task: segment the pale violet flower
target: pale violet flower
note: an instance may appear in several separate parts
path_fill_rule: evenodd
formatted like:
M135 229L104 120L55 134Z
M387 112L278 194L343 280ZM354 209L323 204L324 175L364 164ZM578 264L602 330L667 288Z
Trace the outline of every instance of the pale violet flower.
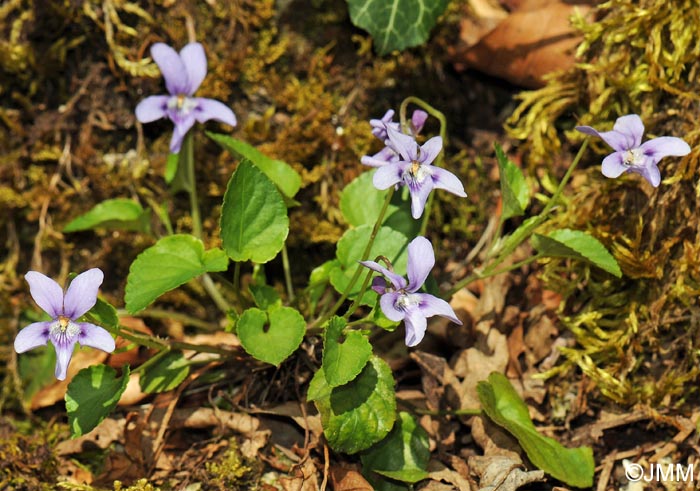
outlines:
M135 111L137 119L142 123L148 123L167 116L175 125L170 144L170 151L178 154L184 137L196 121L202 123L212 119L234 126L238 123L233 112L228 106L214 99L192 97L207 74L207 62L204 49L200 43L189 43L178 53L171 47L163 43L156 43L151 48L151 55L163 75L169 95L149 96L138 104Z
M602 163L602 172L606 177L615 178L626 172L632 172L640 174L654 187L659 186L661 179L657 163L666 156L683 156L688 154L691 150L688 144L680 138L674 137L660 137L649 140L642 144L641 140L644 132L644 126L640 117L635 114L618 117L611 131L600 132L589 126L576 126L577 130L588 135L597 136L604 140L615 151L604 159Z
M442 150L442 138L438 136L431 138L420 147L414 137L398 132L387 125L386 130L390 146L399 156L398 160L382 162L373 176L373 183L376 188L382 190L387 189L394 185L403 184L408 187L411 198L411 210L413 218L419 218L422 214L429 194L434 188L443 189L461 197L467 197L461 181L449 171L431 164ZM367 163L363 157L362 164L371 165Z
M451 307L446 301L429 294L417 292L423 285L435 262L434 252L431 244L425 237L419 236L408 244L408 257L407 272L408 280L383 267L374 261L361 261L362 265L382 274L388 281L380 277L374 278L372 288L381 295L380 306L385 316L392 321L404 321L406 328L405 341L407 346L411 347L417 345L424 337L427 326L427 318L437 315L444 317L460 325L462 324Z
M392 121L395 113L393 109L389 109L381 119L372 119L369 121L372 128L371 132L376 137L384 142L385 147L377 153L371 156L366 156L362 157L361 162L365 165L376 167L382 166L389 162L396 162L400 160L399 152L394 148L388 137L387 127L397 132L401 132L400 123ZM412 115L410 123L409 131L412 136L418 135L422 129L428 117L428 113L421 110L415 110Z
M76 342L83 346L88 346L111 353L115 348L115 342L111 335L103 328L87 322L76 321L95 305L98 291L104 276L100 269L93 268L78 275L74 278L65 292L55 281L38 272L30 271L24 276L30 287L30 293L35 301L52 319L51 321L35 322L21 329L14 342L15 352L21 353L46 344L49 340L54 345L56 353L55 377L60 380L66 379L67 370Z

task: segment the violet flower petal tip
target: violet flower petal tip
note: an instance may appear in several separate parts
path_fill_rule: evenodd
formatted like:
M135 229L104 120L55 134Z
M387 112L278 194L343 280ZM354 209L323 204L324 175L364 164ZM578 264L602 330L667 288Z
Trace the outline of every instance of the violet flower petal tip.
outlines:
M423 164L428 164L432 163L442 150L443 144L442 137L436 136L431 138L423 144L420 148L420 162Z
M421 314L418 310L409 312L405 317L404 320L406 332L405 335L405 342L408 347L413 347L419 344L424 337L427 329L427 318Z
M59 380L65 380L67 374L67 370L71 360L75 344L74 341L65 345L59 344L54 344L56 353L55 377Z
M441 299L429 294L424 294L416 294L420 296L420 311L425 317L440 316L446 318L459 325L462 325L462 321L457 317L454 311L447 301Z
M37 304L48 314L53 318L57 318L58 316L63 314L63 289L53 279L49 278L41 273L34 271L30 271L25 274L25 279L30 287L30 294Z
M67 290L63 301L64 307L64 315L74 320L80 317L90 310L95 305L97 298L98 290L104 279L104 273L98 268L92 268L76 276L70 284Z
M654 187L659 187L661 180L660 171L656 165L652 165L648 167L644 167L633 169L633 170L641 175L645 179Z

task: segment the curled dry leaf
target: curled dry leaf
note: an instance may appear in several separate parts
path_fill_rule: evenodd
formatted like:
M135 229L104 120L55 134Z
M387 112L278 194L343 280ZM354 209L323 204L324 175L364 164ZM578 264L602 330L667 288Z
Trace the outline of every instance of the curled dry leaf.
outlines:
M473 456L469 458L469 465L472 470L479 478L479 491L490 491L498 489L498 491L514 491L530 483L544 481L544 472L540 470L534 471L526 471L522 469L522 462L511 457L494 455L495 456Z

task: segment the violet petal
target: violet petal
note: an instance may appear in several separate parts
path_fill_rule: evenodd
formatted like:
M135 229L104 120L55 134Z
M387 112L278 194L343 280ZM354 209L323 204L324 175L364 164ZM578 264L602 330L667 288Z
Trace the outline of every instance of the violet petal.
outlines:
M81 328L77 340L81 346L86 346L98 349L109 353L115 350L115 340L108 331L101 327L90 323L75 323Z
M641 145L640 150L646 155L651 158L656 162L667 156L684 156L691 152L691 147L682 139L675 137L659 137L647 141Z
M194 124L195 120L194 116L190 115L179 122L175 123L173 134L170 143L170 149L171 153L179 153L184 137Z
M187 74L188 80L186 95L191 96L200 86L207 73L207 61L205 52L203 46L198 42L188 44L181 49L179 55Z
M378 272L384 276L389 279L394 289L398 290L406 288L407 284L405 278L391 271L390 271L374 261L360 261L360 264L374 271Z
M644 126L640 117L634 113L629 115L621 116L616 121L612 130L622 134L627 138L627 147L628 149L640 147L642 137L644 132Z
M644 167L631 168L632 171L638 173L644 177L653 187L658 187L661 181L660 171L656 165L652 163L652 165Z
M395 307L395 305L398 299L401 294L396 292L390 292L386 293L380 297L380 306L385 316L389 319L396 322L403 320L406 315L406 312Z
M144 99L136 106L135 113L137 120L142 123L148 123L157 120L166 116L168 110L167 106L170 96L162 95L155 96L150 96Z
M438 189L442 189L461 197L467 197L467 196L462 183L456 175L445 169L433 166L431 169L433 182L433 186Z
M436 315L444 317L461 326L462 322L457 318L455 313L449 303L444 300L428 294L419 293L420 299L420 305L418 309L424 317L429 317L436 316Z
M420 148L420 153L419 160L422 164L427 165L432 163L438 155L442 149L443 144L441 136L435 136L423 144Z
M25 280L29 283L31 296L40 307L53 318L56 319L59 315L63 315L63 289L53 279L49 278L41 273L32 271L25 274Z
M418 144L412 136L406 135L387 126L387 135L393 149L406 161L411 162L418 159Z
M76 276L70 284L66 292L64 302L64 315L74 320L80 317L90 310L95 305L97 297L98 290L104 279L104 274L99 268L92 268Z
M56 356L55 377L59 380L65 380L67 374L67 370L71 360L75 344L75 341L69 342L64 344L62 343L57 343L52 340L56 352Z
M610 178L614 178L618 177L630 168L623 164L623 160L624 152L615 152L605 157L602 163L602 171L603 175Z
M405 342L408 347L412 347L415 346L421 342L425 334L427 327L427 320L418 309L414 309L406 313L404 320L405 324Z
M234 112L226 105L219 101L213 99L203 98L196 98L196 105L194 111L194 116L198 122L203 123L211 119L227 124L231 126L236 126L237 122Z
M167 90L171 95L188 94L189 83L187 71L178 53L171 47L164 43L155 43L151 48L150 52L152 57L158 66L164 78Z
M411 207L412 217L416 219L420 218L423 212L429 195L433 188L433 183L432 179L427 179L419 184L417 183L409 187L411 198Z
M630 149L628 138L623 134L616 131L600 132L589 126L578 126L574 129L588 135L600 137L602 139L611 147L616 151L625 151Z
M388 188L401 182L405 168L411 164L404 162L388 163L384 166L378 167L373 177L373 184L377 189L382 190L388 189Z
M410 292L416 292L424 283L435 263L435 258L433 248L429 240L422 236L418 236L409 243L408 248L408 255L407 274L409 281L408 285L406 289Z
M17 353L23 353L27 351L46 344L49 338L49 331L51 322L37 322L29 325L20 330L14 342L14 348Z
M422 110L416 109L413 113L411 119L411 124L414 134L418 134L422 129L428 117L428 113Z

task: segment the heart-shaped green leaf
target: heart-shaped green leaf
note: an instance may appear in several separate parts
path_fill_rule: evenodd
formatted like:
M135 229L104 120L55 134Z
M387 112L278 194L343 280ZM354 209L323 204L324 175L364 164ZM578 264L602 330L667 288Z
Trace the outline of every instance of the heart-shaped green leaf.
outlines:
M372 348L366 336L359 331L349 331L343 334L346 323L344 319L338 316L331 318L324 334L324 346L322 364L327 383L332 387L343 385L354 379L360 373L372 354Z
M529 201L529 191L522 170L511 161L507 157L498 143L495 143L494 146L500 173L500 183L502 199L502 214L501 219L505 220L509 218L523 215Z
M169 351L147 366L145 371L141 375L139 382L142 391L146 393L158 393L171 390L178 386L188 376L190 369L189 364L180 351Z
M399 417L390 433L381 441L363 453L361 457L363 468L363 473L376 488L381 486L383 480L372 473L377 473L389 478L413 484L428 477L427 467L430 456L428 434L409 413L399 411Z
M126 387L129 377L129 366L124 366L121 379L116 377L116 372L113 368L100 364L83 369L74 377L68 386L65 397L66 409L68 414L70 431L73 438L86 434L96 427L115 407Z
M280 190L283 194L289 198L293 198L301 187L302 181L301 176L287 163L267 156L254 147L245 142L238 140L227 135L207 132L208 136L217 143L230 152L241 157L249 160L267 176Z
M477 390L483 410L491 420L511 433L520 443L532 463L546 473L571 486L583 488L592 487L595 464L591 447L566 448L555 440L538 433L530 418L527 407L503 373L492 372L486 381L478 382Z
M278 366L299 347L304 336L306 328L306 324L302 315L295 309L288 307L280 307L267 312L253 307L244 311L237 323L237 333L244 349L255 358L273 365Z
M550 257L562 257L586 260L619 278L622 273L616 260L608 251L602 243L592 236L582 231L567 229L558 229L546 235L534 234L531 239L533 247L541 253Z
M193 236L181 234L166 237L161 239L155 244L141 253L134 261L130 268L125 291L125 301L127 310L132 314L146 307L162 294L179 286L206 272L224 271L228 266L228 260L225 253L219 249L205 250L202 242Z
M362 275L371 270L360 265L359 261L363 259L362 255L369 241L372 229L371 225L364 225L346 231L337 244L336 255L339 262L330 272L331 283L339 293L343 293L349 284L352 277L358 268L362 268ZM395 273L405 276L407 260L407 249L408 239L402 234L388 227L380 227L367 259L373 260L380 255L384 256L392 262ZM362 297L362 304L371 306L376 298L376 293L368 289ZM355 298L359 293L364 276L360 276L360 280L356 282L350 293L349 298Z
M130 199L120 198L116 198L99 203L86 213L72 220L64 227L63 232L74 232L98 228L139 231L146 233L150 231L150 212L142 208L140 204Z
M398 50L419 45L426 41L439 16L443 13L449 0L347 0L351 19L353 24L369 32L373 38L375 48L379 55L384 55L393 50Z
M274 184L248 159L244 159L239 165L229 182L224 198L220 225L223 246L229 257L235 261L245 261L250 260L257 263L264 263L273 259L282 248L289 232L289 221L287 215L287 209L281 196Z
M318 370L310 383L307 398L313 400L320 413L325 436L334 451L351 454L368 448L385 437L391 429L396 418L396 405L393 376L388 365L378 357L372 356L360 374L353 381L338 387L332 387L327 383L323 368Z

